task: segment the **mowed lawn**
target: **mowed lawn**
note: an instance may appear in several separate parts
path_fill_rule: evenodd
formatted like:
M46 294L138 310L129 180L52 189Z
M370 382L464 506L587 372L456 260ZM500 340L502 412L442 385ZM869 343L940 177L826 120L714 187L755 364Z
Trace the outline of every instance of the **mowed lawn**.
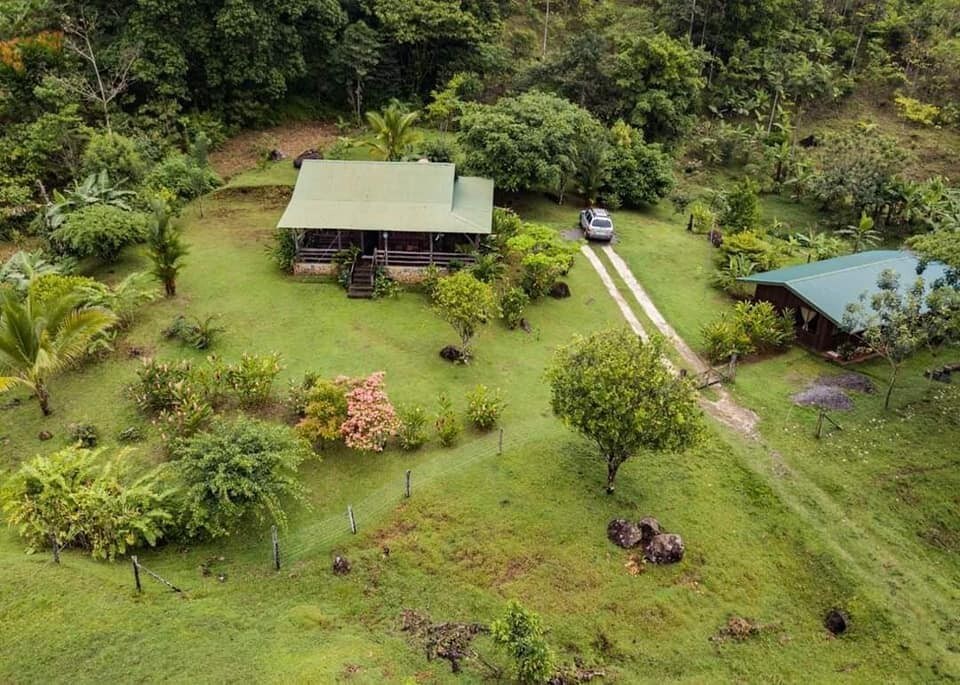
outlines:
M150 304L117 353L56 380L51 387L55 416L44 421L29 400L1 412L2 466L9 473L22 459L66 445L69 423L95 422L109 448L122 428L142 422L125 393L141 362L129 352L202 361L204 356L162 340L160 332L175 314L218 315L225 332L211 352L233 360L243 352L280 352L286 367L283 384L309 370L332 376L386 370L388 391L395 403L420 403L432 411L442 391L462 410L465 393L479 382L502 389L506 400L503 453L498 455L498 435L466 432L456 448L364 455L331 449L303 467L311 507L296 508L281 538L282 571L270 568L269 530L254 524L231 540L187 549L173 544L141 554L141 562L186 590L180 596L145 578L145 594L136 596L129 564L95 562L69 551L57 567L44 555L26 556L12 531L0 532L1 681L354 682L452 682L446 662L426 662L423 647L400 630L400 613L407 608L427 611L434 620L490 621L512 597L541 614L559 658L602 665L613 682L881 680L898 673L906 680L931 680L943 642L921 647L875 585L862 583L861 564L835 549L828 530L812 527L785 504L767 470L757 465L767 455L712 426L705 444L683 455L637 457L622 468L615 497L603 495L604 469L589 446L551 417L542 373L554 349L577 333L620 324L619 312L583 259L570 273L571 299L538 303L530 309L531 334L491 324L476 339L476 359L470 366L450 366L436 352L456 337L415 291L387 301L353 301L332 283L295 280L277 273L264 252L282 207L282 193L230 191L205 199L203 219L192 206L184 218L191 250L176 300ZM611 518L656 515L668 530L683 534L689 552L683 563L631 575L626 567L630 555L605 541L606 524ZM712 639L734 614L758 621L764 628L749 640ZM854 618L850 633L833 640L821 626L825 611L845 606ZM132 447L128 458L146 464L160 461L154 440ZM350 558L354 571L344 578L330 573L334 553ZM360 534L349 535L345 506L354 505ZM109 278L145 265L134 253ZM456 682L479 682L485 672L474 664ZM402 498L403 473L413 473L413 498ZM483 638L477 648L503 664ZM55 434L47 443L36 438L43 428Z

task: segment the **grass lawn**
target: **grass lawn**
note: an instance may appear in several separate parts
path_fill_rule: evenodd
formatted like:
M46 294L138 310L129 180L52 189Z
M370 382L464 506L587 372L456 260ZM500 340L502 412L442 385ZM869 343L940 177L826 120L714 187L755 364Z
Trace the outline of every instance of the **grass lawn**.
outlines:
M190 253L176 299L149 305L117 354L57 379L51 387L55 415L45 421L28 398L0 413L0 468L10 471L24 458L64 446L70 422L95 422L110 448L118 431L141 420L124 394L140 362L128 354L132 347L166 358L203 356L162 340L159 332L177 314L218 314L226 331L213 351L229 360L247 352L279 351L285 364L284 381L312 370L329 375L385 371L392 400L435 408L438 393L447 392L461 409L465 392L480 382L502 389L506 399L504 453L497 456L497 435L466 432L456 448L364 455L332 448L302 469L312 506L295 510L280 542L285 568L275 574L269 564L269 531L255 525L228 541L187 548L171 545L141 554L141 562L187 590L181 597L148 580L142 596L134 594L129 564L94 562L70 551L56 567L44 555L26 556L12 531L0 532L1 682L92 681L449 682L448 665L424 660L423 648L398 629L403 608L426 610L436 620L490 621L512 597L542 614L550 642L563 659L602 664L614 682L825 681L932 680L955 641L956 630L926 644L887 596L886 579L864 580L865 542L840 550L832 533L799 514L792 500L813 490L792 491L773 475L766 452L712 426L706 443L684 455L635 458L622 468L615 497L603 496L604 469L590 448L551 417L542 373L554 348L579 333L621 323L619 311L581 258L568 277L574 297L532 306L530 335L491 324L477 336L475 363L451 367L436 352L456 337L415 291L387 301L350 301L334 284L293 280L276 272L263 251L283 204L275 193L226 191L205 200L202 220L193 206L185 216ZM681 257L705 241L687 236L665 215L621 215L632 268L682 334L689 336L719 305L706 297L707 285L685 278L660 288L648 274L681 271ZM683 563L630 575L627 554L605 541L608 520L650 514L684 537L689 552ZM765 429L778 427L783 399L747 366L739 393L765 411ZM764 627L747 641L711 640L732 614L755 619ZM850 610L854 625L842 639L830 639L820 621L834 605ZM543 206L541 220L569 227L575 209ZM160 460L155 439L135 447L128 458L146 463ZM866 472L836 469L813 484L847 483ZM645 231L673 241L676 248L651 257ZM354 571L341 579L329 571L333 553L347 555ZM949 579L947 560L919 567L940 585ZM144 266L143 257L133 252L107 278ZM350 536L344 512L349 503L356 509L360 535ZM403 471L413 470L413 499L401 498ZM800 461L813 449L799 435L791 437ZM473 665L456 682L480 682L483 672ZM202 576L198 567L211 559L214 575ZM496 654L483 638L477 644L487 657ZM45 443L36 438L44 427L55 435Z

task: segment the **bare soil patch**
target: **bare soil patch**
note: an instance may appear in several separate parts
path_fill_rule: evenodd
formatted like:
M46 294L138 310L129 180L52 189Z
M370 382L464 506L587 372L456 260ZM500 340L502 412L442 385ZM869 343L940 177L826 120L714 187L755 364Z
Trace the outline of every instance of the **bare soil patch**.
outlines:
M210 154L211 165L225 181L243 171L255 167L263 150L277 149L292 158L309 148L323 149L336 139L336 129L330 122L292 122L261 130L245 131L227 141L217 150Z

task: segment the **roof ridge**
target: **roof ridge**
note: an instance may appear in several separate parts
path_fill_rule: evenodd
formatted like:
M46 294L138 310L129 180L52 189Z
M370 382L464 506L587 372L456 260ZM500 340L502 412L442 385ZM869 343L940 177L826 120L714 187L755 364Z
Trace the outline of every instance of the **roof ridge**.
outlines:
M849 271L872 267L888 262L897 261L905 258L909 253L905 251L896 251L899 256L885 258L833 270L790 279L785 279L783 283L799 282L822 277L828 274L837 274ZM797 265L793 267L784 267L785 269L802 267L807 265Z

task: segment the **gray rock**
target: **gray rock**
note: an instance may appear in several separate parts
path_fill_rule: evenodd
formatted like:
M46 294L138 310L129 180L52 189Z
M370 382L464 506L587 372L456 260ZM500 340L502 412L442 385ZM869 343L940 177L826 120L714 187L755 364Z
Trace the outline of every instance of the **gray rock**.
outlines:
M335 575L345 575L349 573L351 569L350 562L345 558L338 555L335 558L333 564L333 571Z
M684 544L681 537L675 534L666 533L654 536L645 549L644 555L647 560L656 564L669 564L678 562L682 560L685 551Z
M638 545L642 539L642 534L639 526L631 522L624 519L614 519L608 525L607 534L609 540L620 547L629 549Z
M638 525L642 534L641 544L645 547L651 542L653 538L664 532L661 528L659 521L655 518L651 517L645 517L640 520Z

